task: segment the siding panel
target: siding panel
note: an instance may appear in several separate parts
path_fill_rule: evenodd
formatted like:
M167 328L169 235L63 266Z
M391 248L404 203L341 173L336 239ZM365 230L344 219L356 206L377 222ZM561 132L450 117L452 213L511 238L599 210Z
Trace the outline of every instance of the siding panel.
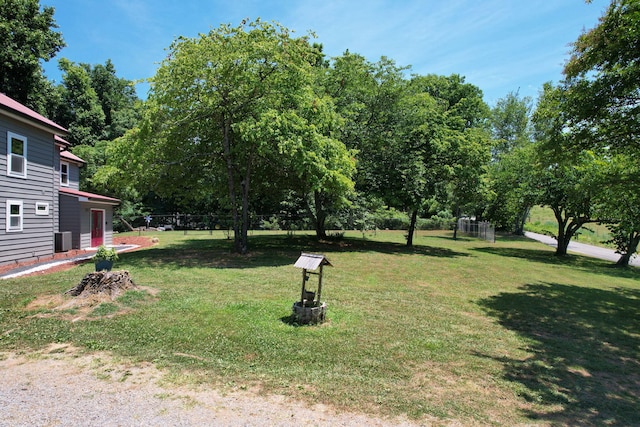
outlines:
M75 196L60 195L59 199L60 201L60 211L59 213L60 217L59 222L60 220L59 231L72 231L72 249L81 249L81 220L80 216L82 212L80 204Z
M57 229L57 191L53 178L57 149L54 143L53 135L36 128L32 128L0 114L0 264L52 255L54 251L54 233ZM8 130L27 138L27 179L7 176L7 134ZM6 199L20 200L23 204L23 232L6 232ZM49 215L36 215L36 205L39 202L49 203Z

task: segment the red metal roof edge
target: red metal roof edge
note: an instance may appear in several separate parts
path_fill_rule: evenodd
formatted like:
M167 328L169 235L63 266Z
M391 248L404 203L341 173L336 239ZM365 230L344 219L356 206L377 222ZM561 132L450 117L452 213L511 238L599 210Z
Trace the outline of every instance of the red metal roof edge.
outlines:
M93 199L93 201L111 203L119 204L120 200L118 199L100 195L96 194L68 188L60 188L59 191L66 194L80 197L84 197L88 199Z
M68 130L31 109L0 92L0 107L11 110L21 116L29 118L56 130L64 134L68 134Z
M60 145L67 147L71 146L71 143L67 141L58 135L54 135L54 141Z
M82 164L86 164L86 161L67 150L61 150L60 155L61 158L65 158L67 160Z

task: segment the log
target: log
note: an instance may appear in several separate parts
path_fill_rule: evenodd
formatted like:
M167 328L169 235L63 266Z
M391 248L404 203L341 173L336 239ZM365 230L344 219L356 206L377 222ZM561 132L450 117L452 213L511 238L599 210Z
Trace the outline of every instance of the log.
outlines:
M119 219L126 225L130 232L131 231L135 231L134 227L121 216L118 216Z

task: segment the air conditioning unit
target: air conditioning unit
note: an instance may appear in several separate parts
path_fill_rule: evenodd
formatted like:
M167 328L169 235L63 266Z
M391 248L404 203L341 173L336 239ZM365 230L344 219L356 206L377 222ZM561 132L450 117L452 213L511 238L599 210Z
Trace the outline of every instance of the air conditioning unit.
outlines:
M55 248L55 252L65 252L70 250L72 246L72 231L66 231L64 232L58 232L54 234Z

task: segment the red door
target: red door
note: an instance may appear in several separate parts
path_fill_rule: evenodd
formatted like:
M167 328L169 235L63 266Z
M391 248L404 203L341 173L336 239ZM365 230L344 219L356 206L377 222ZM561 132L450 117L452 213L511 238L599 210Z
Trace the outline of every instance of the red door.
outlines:
M104 212L100 210L91 210L91 247L98 247L104 243Z

